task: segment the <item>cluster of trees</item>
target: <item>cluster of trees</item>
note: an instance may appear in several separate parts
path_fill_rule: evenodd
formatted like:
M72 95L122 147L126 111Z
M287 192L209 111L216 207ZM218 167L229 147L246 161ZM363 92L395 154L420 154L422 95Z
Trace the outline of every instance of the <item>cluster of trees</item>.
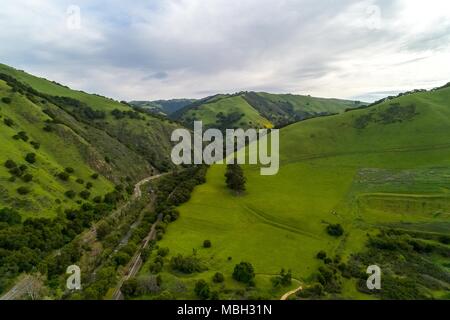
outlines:
M241 262L235 266L234 270L232 275L234 279L240 282L242 282L250 286L254 286L254 280L255 276L254 269L251 263L247 262Z
M286 273L285 269L281 269L281 270L278 276L272 278L271 280L274 287L276 287L289 286L292 282L292 274L291 270L288 270Z
M115 109L111 111L111 113L117 120L122 119L127 117L131 119L144 120L145 120L145 116L144 118L139 112L132 110L123 111L116 109Z
M237 194L239 194L245 191L245 185L246 181L242 168L237 164L229 164L228 166L227 164L227 169L225 174L227 187L232 190Z
M187 274L191 274L197 272L201 272L203 269L201 265L200 260L194 255L189 256L185 257L180 254L178 255L173 257L170 261L170 265L173 270L176 271Z

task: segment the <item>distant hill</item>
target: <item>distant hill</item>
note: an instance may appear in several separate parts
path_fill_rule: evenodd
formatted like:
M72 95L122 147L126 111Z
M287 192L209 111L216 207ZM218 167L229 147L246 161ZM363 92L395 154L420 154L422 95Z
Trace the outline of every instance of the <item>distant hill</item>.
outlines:
M175 112L196 101L195 99L172 99L170 100L166 100L144 101L130 101L129 104L136 107L140 107L145 108L156 114L170 115Z
M233 95L225 95L221 94L205 98L194 102L177 111L170 115L171 118L179 121L187 126L192 127L194 120L202 120L205 126L223 128L231 128L236 127L247 128L251 127L262 128L282 127L288 124L315 117L335 114L343 112L347 109L358 108L368 104L356 101L333 99L318 98L307 96L288 94L274 94L259 92L241 92Z
M131 107L108 98L73 90L61 85L0 64L0 136L2 151L0 155L0 207L12 207L27 216L54 216L63 209L71 207L77 201L84 200L78 195L83 191L90 192L89 199L114 191L114 186L120 184L126 186L157 171L165 171L171 167L170 154L171 147L170 134L177 125L168 120L162 120L149 114L135 111ZM99 175L98 179L92 179L91 175ZM71 176L66 178L65 171Z

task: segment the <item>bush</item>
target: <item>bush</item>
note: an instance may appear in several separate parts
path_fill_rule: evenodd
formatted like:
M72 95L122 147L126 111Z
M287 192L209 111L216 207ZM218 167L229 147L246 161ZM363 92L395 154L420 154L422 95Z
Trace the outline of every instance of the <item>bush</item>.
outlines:
M327 256L326 252L322 250L321 251L317 253L316 258L322 260L324 260Z
M88 191L84 190L80 192L79 195L82 199L86 200L90 197L91 193Z
M14 121L12 119L8 118L4 118L3 122L5 122L3 123L9 127L15 126L14 125Z
M59 178L64 181L68 181L70 177L71 176L67 173L65 172L61 172L57 175L58 177Z
M335 237L339 237L343 235L344 231L343 227L339 224L331 224L327 226L327 233L330 235Z
M287 286L291 285L292 281L292 274L290 269L287 273L283 268L280 272L279 276L277 276L271 279L274 287Z
M2 100L2 102L6 104L10 104L12 101L13 100L9 97L4 97L0 100Z
M17 192L21 195L25 195L30 193L32 191L28 188L23 186L21 188L20 186L17 190Z
M68 168L65 168L65 172L69 174L72 174L76 171L72 168L70 167L66 167Z
M208 284L204 280L200 280L196 282L195 286L194 291L199 298L205 300L207 300L210 296L210 289Z
M20 214L16 211L10 208L2 208L4 209L0 209L0 222L4 222L10 225L19 224L21 223L21 218Z
M25 159L28 163L32 164L36 162L36 154L34 153L28 153L25 158Z
M91 178L95 180L98 179L99 175L98 173L95 173L91 175Z
M40 149L40 143L32 141L30 143L33 147L33 148L37 150Z
M233 278L238 281L241 282L245 283L250 284L253 282L255 276L253 267L250 263L246 262L241 262L235 266L233 273Z
M80 178L79 178L75 180L77 181L76 182L79 184L84 184L84 180Z
M203 245L204 248L210 248L212 245L210 240L204 240Z
M167 256L169 252L169 248L159 248L157 252L157 255L163 257Z
M86 185L86 189L91 189L93 186L94 185L90 182L87 182Z
M20 139L24 141L25 142L27 142L29 139L29 137L28 137L26 132L22 131L20 131L17 135L13 137L13 138L17 140Z
M117 266L122 266L127 264L127 262L132 258L126 253L122 252L118 252L113 258L114 262L116 265Z
M220 283L224 282L224 275L222 273L218 272L216 272L213 277L212 281L215 283Z
M24 182L28 182L27 183L32 181L33 179L33 175L31 174L25 174L22 178Z
M49 125L48 124L44 126L43 129L44 131L48 132L52 132L53 130L53 128Z
M93 202L96 203L101 203L102 201L102 197L101 196L97 196L93 198Z
M172 269L186 274L190 274L195 272L199 272L202 270L199 259L197 257L193 256L184 257L180 254L177 256L171 258L170 264Z
M65 196L71 199L72 199L76 196L76 192L72 190L67 191L65 192Z
M9 159L4 163L6 164L4 164L6 168L11 169L17 167L17 165L13 160L9 160Z
M112 230L110 225L105 221L100 221L102 222L99 222L96 228L96 233L97 237L99 240L103 240L111 231Z

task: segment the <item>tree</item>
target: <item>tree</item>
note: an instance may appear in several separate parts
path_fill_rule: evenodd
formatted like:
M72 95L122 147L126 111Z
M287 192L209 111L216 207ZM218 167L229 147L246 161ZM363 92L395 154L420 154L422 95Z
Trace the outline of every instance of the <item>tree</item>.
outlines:
M14 121L12 119L8 118L4 118L3 122L5 122L3 123L9 127L15 126L14 125Z
M203 245L204 248L210 248L212 245L210 240L204 240Z
M82 199L87 200L90 196L91 195L89 191L85 190L84 190L80 192L79 195Z
M17 190L17 192L21 195L25 195L30 193L32 191L27 187L21 186L23 187L19 187Z
M242 168L237 164L230 164L228 165L227 166L227 170L225 174L226 180L226 185L227 183L228 188L239 194L245 191L245 186L246 180L244 176Z
M96 233L97 237L99 240L103 240L111 231L111 227L108 222L102 220L102 221L99 222L96 228Z
M339 224L331 224L327 226L327 233L330 235L335 237L339 237L343 235L344 231L343 227Z
M157 255L163 257L167 256L169 252L169 248L159 248L157 252Z
M72 168L70 167L66 167L68 168L65 168L65 172L69 174L71 174L75 172L76 171Z
M207 300L210 296L210 289L208 284L204 280L200 280L196 282L195 286L194 291L198 297L204 300Z
M224 275L222 273L218 272L217 271L214 275L212 280L216 283L220 283L224 282Z
M253 266L250 263L246 262L242 262L238 264L237 264L234 269L233 275L232 275L235 280L248 284L250 284L253 282L255 275Z
M64 181L68 181L70 177L70 175L68 173L64 172L60 172L59 174L58 172L58 176L57 174L58 178L59 178Z
M31 174L25 174L22 178L23 181L29 183L27 182L31 182L33 178L33 175Z
M322 250L318 252L316 256L317 259L324 260L327 256L326 252Z
M72 190L69 190L65 192L65 196L71 199L72 199L76 196L76 192Z
M19 213L13 209L9 208L2 208L4 209L0 209L0 222L5 222L10 225L20 224L21 222L21 217Z
M32 164L36 162L36 154L34 153L28 153L25 158L25 159L28 163Z
M99 175L98 173L95 173L91 175L91 178L95 180L98 179Z
M9 97L4 97L0 100L2 100L2 102L6 104L10 104L12 101L13 100Z
M5 167L9 169L11 169L17 167L17 164L12 160L8 159L5 163Z

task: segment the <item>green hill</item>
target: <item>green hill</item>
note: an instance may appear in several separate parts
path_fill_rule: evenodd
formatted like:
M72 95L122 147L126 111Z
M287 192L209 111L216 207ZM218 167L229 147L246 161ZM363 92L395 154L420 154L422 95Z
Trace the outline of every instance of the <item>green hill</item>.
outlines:
M0 65L0 131L2 151L0 155L0 207L12 207L27 217L53 216L83 199L78 194L83 191L88 191L91 199L113 190L115 184L130 184L157 171L170 168L170 134L176 126L169 121L163 121L145 113L138 113L128 106L110 99L70 89L59 84L27 74L4 65ZM56 177L67 168L75 169L69 180ZM35 161L26 161L27 154L34 154ZM101 176L95 180L90 176L97 173ZM7 160L13 161L10 165L5 165ZM67 192L74 192L74 195L67 196Z
M167 100L143 101L131 101L129 102L132 106L145 108L157 114L169 115L179 110L196 101L195 99L171 99Z
M349 108L355 108L366 104L354 101L318 98L306 96L287 94L275 94L251 92L242 92L232 95L218 95L199 100L173 113L170 118L178 120L187 126L192 126L193 121L198 120L202 120L205 126L223 128L231 128L235 127L246 128L252 127L263 128L281 127L291 123L319 116L329 115L343 112Z
M303 282L304 294L312 294L308 287L317 282L316 298L323 297L410 299L448 296L450 285L450 179L450 88L410 94L388 100L374 106L327 117L320 117L297 123L282 129L280 133L280 172L274 176L261 176L257 166L243 166L247 181L245 194L236 197L225 187L225 166L214 165L208 171L206 184L196 188L190 201L180 207L180 218L169 226L159 247L169 247L170 253L162 273L163 288L175 297L196 298L192 288L197 280L204 279L221 298L277 298ZM180 276L167 265L170 259L179 254L189 258L193 252L206 271ZM370 263L382 266L384 290L376 296L364 295L365 269ZM243 260L253 264L256 275L254 287L244 285L231 278L235 265ZM287 287L274 287L270 279L283 268L292 270L294 281ZM210 280L217 271L225 275L225 283L215 283ZM344 234L338 237L330 235L338 224L343 227ZM322 249L331 259L323 261L315 257ZM211 240L212 248L202 248L203 240ZM141 277L145 277L152 260L141 271ZM181 282L189 289L184 291L175 291ZM391 229L390 233L377 235L380 231Z

